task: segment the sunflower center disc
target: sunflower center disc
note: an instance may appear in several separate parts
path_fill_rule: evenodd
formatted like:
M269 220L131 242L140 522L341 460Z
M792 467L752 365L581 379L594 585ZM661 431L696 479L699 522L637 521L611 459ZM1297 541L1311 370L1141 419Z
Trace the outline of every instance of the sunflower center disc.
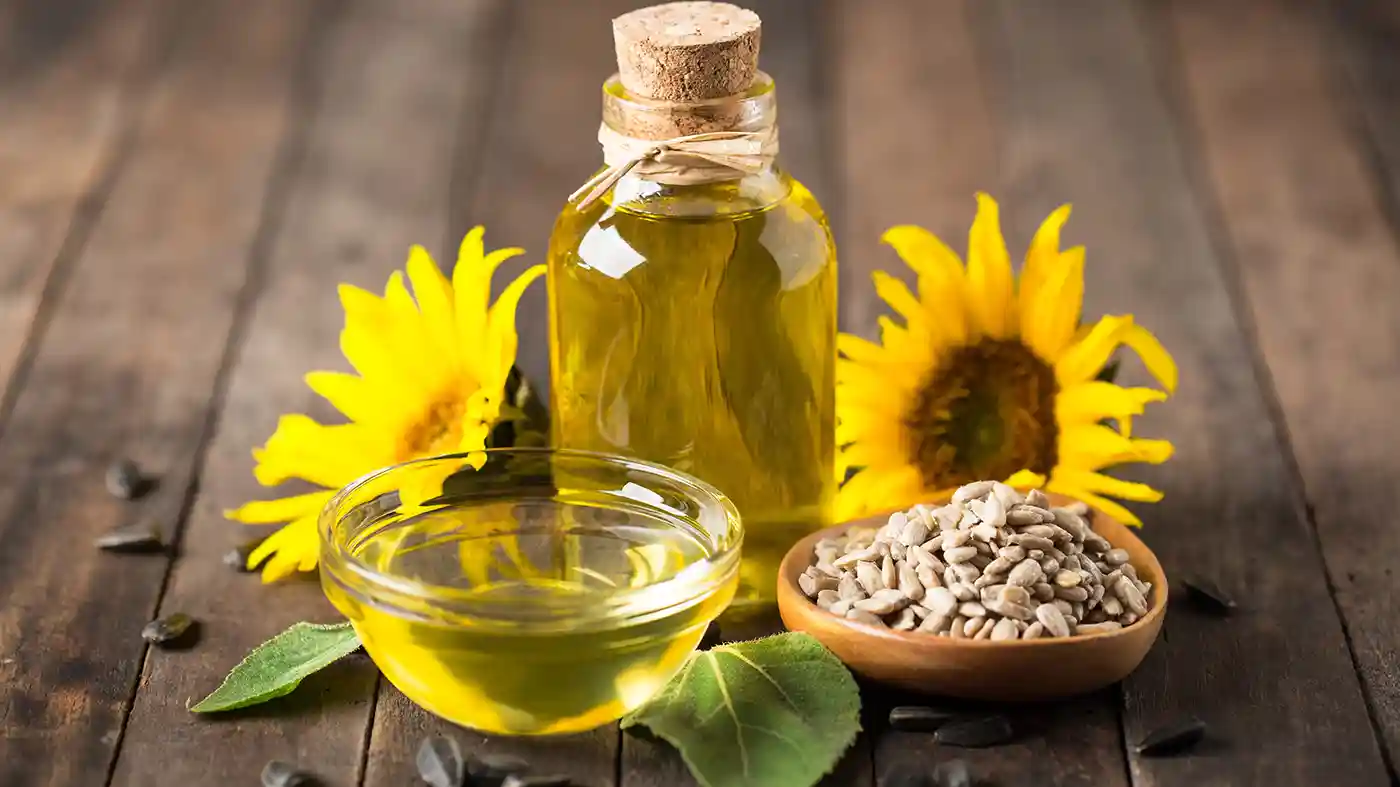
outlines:
M1057 390L1053 370L1024 345L1015 341L985 340L952 351L925 381L904 420L912 436L912 462L919 467L927 489L944 489L987 478L1003 479L1024 468L1046 474L1056 462L1057 430L1054 405Z

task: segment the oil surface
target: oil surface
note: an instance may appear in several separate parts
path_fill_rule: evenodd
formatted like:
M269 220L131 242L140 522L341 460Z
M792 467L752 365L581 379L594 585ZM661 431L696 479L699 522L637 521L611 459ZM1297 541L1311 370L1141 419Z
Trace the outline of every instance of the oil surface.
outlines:
M744 601L771 602L778 563L795 540L828 523L835 486L833 475L836 272L834 249L824 215L809 191L783 174L771 173L769 185L777 184L776 198L755 200L744 196L747 184L687 187L681 197L619 199L620 207L601 200L582 212L567 206L556 224L549 252L553 423L555 445L630 455L686 471L720 488L739 508L745 527L740 597Z
M364 645L389 680L412 700L447 720L488 732L515 734L565 733L590 729L615 720L652 697L679 668L698 643L708 623L729 603L735 583L731 580L707 596L651 614L613 619L595 614L620 592L641 587L644 608L651 587L712 556L707 542L683 520L667 521L640 514L544 500L521 504L498 503L443 509L370 532L352 547L356 558L384 575L426 583L454 595L458 609L486 609L485 615L445 621L427 603L422 610L380 607L330 582L325 586L332 600L354 623Z

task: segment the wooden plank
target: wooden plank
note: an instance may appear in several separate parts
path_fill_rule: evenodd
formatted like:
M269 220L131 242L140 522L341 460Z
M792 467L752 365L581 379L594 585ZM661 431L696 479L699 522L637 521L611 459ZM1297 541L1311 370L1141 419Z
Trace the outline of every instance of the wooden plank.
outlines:
M834 27L834 48L840 58L837 72L842 171L842 267L854 275L841 297L846 330L874 336L877 316L890 310L875 296L868 274L882 268L912 283L912 275L891 251L877 243L882 232L892 226L909 222L931 229L957 250L964 250L979 188L996 193L1004 164L996 142L1000 132L984 99L985 71L972 32L970 3L840 4ZM959 757L988 783L1017 783L1027 780L1059 784L1115 785L1126 782L1114 696L1110 693L1066 705L1012 709L1021 733L1014 744L992 750L968 751L942 749L926 735L892 732L884 721L891 705L920 701L875 690L866 699L878 784L892 783L901 772L930 772L942 761ZM1082 748L1095 752L1088 757L1074 754Z
M1075 203L1066 244L1084 243L1089 250L1087 311L1133 313L1172 350L1181 370L1178 394L1135 426L1137 433L1173 439L1177 456L1167 465L1124 473L1165 490L1164 502L1144 509L1146 538L1171 576L1191 570L1209 575L1246 598L1246 610L1228 621L1203 617L1179 603L1167 618L1165 633L1140 669L1125 682L1125 737L1134 742L1157 724L1194 713L1212 724L1213 742L1191 758L1130 760L1134 784L1380 784L1386 779L1313 537L1291 485L1288 460L1254 366L1254 350L1229 297L1228 280L1195 189L1187 176L1190 164L1149 54L1139 6L1090 2L980 4L979 27L996 36L998 109L1004 120L1009 184L1005 202L1021 237L1058 203ZM1221 48L1233 51L1244 34L1232 27ZM1280 621L1308 621L1302 637ZM1140 369L1128 368L1125 380L1144 381Z
M1389 491L1400 479L1400 459L1393 451L1400 429L1392 415L1394 392L1400 382L1400 317L1391 306L1400 300L1400 253L1395 232L1400 213L1387 217L1372 158L1350 122L1353 108L1339 102L1336 67L1327 55L1325 15L1303 5L1275 0L1247 5L1175 2L1169 14L1181 56L1183 90L1189 99L1208 178L1221 212L1225 243L1233 259L1293 451L1311 513L1357 664L1392 764L1400 754L1400 627L1390 609L1395 581L1383 556L1400 547L1395 518L1388 515ZM1373 59L1374 70L1358 74L1363 81L1388 67L1400 75L1400 53L1373 47L1389 23L1389 41L1400 41L1400 13L1348 20L1338 43L1354 56ZM1354 93L1373 122L1372 140L1400 155L1400 111L1372 102L1385 85L1365 83ZM1363 734L1354 744L1358 758L1373 765L1375 756ZM1400 177L1400 158L1395 158L1389 176Z
M1 633L7 658L0 670L0 785L89 785L104 782L145 651L137 632L153 612L169 566L165 557L121 557L97 553L89 542L112 526L148 517L173 536L184 508L210 420L210 400L241 290L269 175L290 114L289 89L309 9L303 2L212 2L188 15L135 138L131 157L55 310L0 445L0 542ZM129 455L160 477L159 488L134 504L113 500L103 489L103 468L116 455Z
M488 44L501 68L489 101L483 98L465 116L456 148L460 151L449 222L449 238L457 239L475 224L486 225L488 246L523 246L528 254L503 266L495 280L502 284L528 265L543 262L552 223L568 194L589 176L600 160L595 134L601 111L601 84L613 69L610 18L640 4L625 0L589 3L550 0L509 4L509 31L495 31ZM615 784L618 732L614 725L588 734L549 739L492 737L466 732L424 712L386 684L381 689L369 751L365 787L405 784L415 778L412 754L424 736L454 734L468 751L525 758L540 773L565 773L580 784L598 787ZM543 384L547 374L547 308L544 288L536 284L524 298L519 311L519 362L532 380Z
M0 167L0 403L8 402L5 392L29 340L46 287L56 289L62 277L52 275L55 268L71 262L82 245L110 185L148 84L158 52L153 0L120 0L56 21L47 16L45 0L34 0L0 7Z
M1384 198L1393 224L1400 223L1400 137L1400 53L1400 6L1385 0L1348 0L1329 5L1333 32L1331 52L1346 70L1349 80L1347 85L1355 101L1355 109L1366 128L1368 136L1366 144L1376 159L1370 163L1379 167L1387 189Z
M269 206L276 235L260 271L261 296L238 352L226 404L205 463L202 485L188 524L187 547L172 576L162 612L183 610L205 621L205 641L196 653L152 652L131 719L114 783L125 786L248 781L269 758L300 762L329 785L359 785L378 675L369 660L351 659L310 680L287 700L226 718L195 717L185 704L207 693L249 649L299 619L335 619L314 578L267 587L222 565L218 556L253 533L222 518L221 510L270 494L253 481L249 448L265 441L281 412L308 412L333 422L338 417L301 382L305 370L347 368L337 348L343 315L335 289L344 280L379 292L414 242L434 247L445 230L455 134L462 109L483 103L493 70L488 42L496 7L490 0L453 3L356 0L319 19L305 101L313 107L304 150L294 163L285 201ZM164 757L172 737L198 756ZM412 761L395 751L395 761Z
M836 1L827 29L834 66L835 136L839 143L836 232L841 253L841 329L874 338L877 317L888 309L876 296L869 274L881 268L912 283L912 275L878 239L888 227L910 223L922 225L963 250L977 190L995 188L999 170L993 127L981 92L984 79L966 23L969 4L963 0L933 3L914 1L867 3Z

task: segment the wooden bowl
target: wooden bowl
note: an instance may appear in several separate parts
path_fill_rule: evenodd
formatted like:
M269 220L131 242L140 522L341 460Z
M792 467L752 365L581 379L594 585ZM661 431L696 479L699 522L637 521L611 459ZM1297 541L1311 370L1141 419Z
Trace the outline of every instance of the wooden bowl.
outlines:
M797 585L797 577L812 564L816 542L854 527L883 526L888 516L878 516L818 531L798 542L786 555L779 570L778 599L781 617L788 630L811 633L855 672L870 679L919 692L970 699L1004 701L1051 700L1090 692L1122 680L1140 664L1160 633L1168 598L1168 583L1159 562L1150 550L1125 526L1097 509L1092 520L1093 529L1115 546L1127 550L1140 579L1152 582L1149 612L1137 622L1118 631L1063 638L1004 641L958 639L872 627L832 615L807 598ZM1068 504L1068 499L1051 497L1055 505Z

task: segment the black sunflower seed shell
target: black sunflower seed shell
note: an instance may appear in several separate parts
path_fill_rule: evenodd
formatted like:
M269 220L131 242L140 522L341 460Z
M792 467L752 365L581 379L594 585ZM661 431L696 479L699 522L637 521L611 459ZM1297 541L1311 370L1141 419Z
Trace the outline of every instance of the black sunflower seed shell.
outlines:
M171 647L191 644L196 634L197 621L185 613L178 612L149 622L142 628L141 635L145 641L157 645Z
M121 553L148 554L164 551L164 545L157 530L148 523L143 522L114 529L96 539L94 545L101 550Z
M894 730L917 732L930 732L935 731L947 723L960 717L960 714L944 709L925 706L899 706L892 709L889 713L889 724Z
M945 723L934 734L936 742L945 745L974 748L994 746L1010 741L1013 735L1013 730L1009 720L1002 716L994 715L976 718L961 719Z
M248 559L252 552L264 542L265 538L257 538L245 542L225 553L222 560L225 565L234 570L241 573L252 573L258 570L266 559L255 565L249 566Z
M117 498L125 500L131 500L141 496L146 490L147 485L145 477L137 464L129 459L123 458L115 461L108 467L105 476L105 486L109 494Z
M273 759L267 763L261 773L261 784L265 787L310 787L315 783L313 778L310 774L300 770L291 764Z
M569 787L570 783L569 777L558 775L527 776L518 774L513 774L506 777L502 783L502 787Z
M415 762L420 778L431 787L462 787L466 776L466 766L458 742L451 737L437 736L426 738L421 742L417 752Z
M1195 746L1204 738L1207 728L1204 722L1194 717L1159 727L1143 738L1136 748L1137 754L1147 757L1167 756L1183 752Z
M1192 576L1183 580L1183 584L1192 603L1203 610L1217 614L1225 615L1236 609L1237 603L1214 582L1204 577Z

